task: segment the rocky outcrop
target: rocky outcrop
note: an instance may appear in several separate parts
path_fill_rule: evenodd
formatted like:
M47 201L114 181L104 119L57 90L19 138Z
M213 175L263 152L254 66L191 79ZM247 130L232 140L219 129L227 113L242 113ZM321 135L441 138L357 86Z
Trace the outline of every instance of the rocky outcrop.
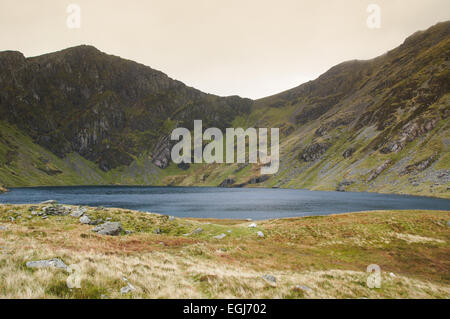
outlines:
M102 224L91 230L101 235L105 235L116 236L121 234L119 233L123 230L120 222L106 222Z
M0 194L5 193L8 191L5 187L0 185Z
M344 192L346 191L346 187L347 187L355 183L354 181L350 180L342 180L338 185L336 189L336 191Z
M300 156L300 159L306 162L311 162L316 160L320 158L327 150L330 146L330 144L328 143L323 142L319 143L314 143L310 145L304 150Z
M422 171L431 166L431 165L438 157L438 153L436 153L431 156L423 160L407 166L400 172L400 175L410 174L410 173Z
M103 53L91 46L83 45L27 59L19 52L10 51L0 52L0 118L18 127L31 137L35 142L62 158L68 154L74 152L97 164L101 170L107 171L120 166L129 166L137 155L146 154L153 149L160 139L170 134L171 128L167 120L182 121L186 127L192 124L194 119L202 119L206 125L222 128L230 127L235 115L248 113L253 103L250 99L244 99L236 96L222 97L206 94L170 78L166 74L138 63ZM167 167L167 149L157 147L153 155L156 166ZM44 164L36 166L48 174L59 174L60 171Z
M26 267L31 268L57 268L67 270L68 266L61 260L58 258L55 258L48 260L30 261L26 263Z
M404 148L407 144L411 142L418 137L424 135L428 132L434 129L438 121L438 118L432 118L430 119L419 119L408 123L403 126L398 138L394 141L390 142L384 147L380 151L381 153L386 154L394 152L395 153L399 151Z
M169 136L164 136L157 142L152 153L152 163L156 165L158 167L163 169L167 167L170 163L171 157L171 141Z
M355 151L355 148L351 147L347 149L346 149L342 155L344 158L348 158L352 156Z
M391 160L386 160L379 166L374 170L373 169L369 176L367 180L369 182L370 182L378 177L382 172L388 168L391 162Z
M232 187L232 186L236 181L232 178L227 178L219 184L219 187Z

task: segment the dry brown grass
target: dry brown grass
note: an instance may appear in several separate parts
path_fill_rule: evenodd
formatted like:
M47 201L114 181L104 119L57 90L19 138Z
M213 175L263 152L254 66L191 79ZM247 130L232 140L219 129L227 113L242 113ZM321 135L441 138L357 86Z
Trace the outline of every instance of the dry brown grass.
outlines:
M247 229L248 222L183 219L171 221L162 216L114 209L90 210L89 215L109 217L119 220L136 233L114 237L97 235L91 231L92 226L82 225L69 216L60 217L54 216L44 220L39 217L28 218L28 206L0 206L0 224L8 226L7 230L0 231L0 298L7 298L400 298L450 298L449 266L450 262L448 212L399 211L395 212L375 212L304 218L272 220L257 222L259 228L267 236L263 239L257 238L255 229ZM80 265L81 289L68 289L65 282L69 274L65 270L49 269L30 269L25 266L26 261L59 257L68 265ZM370 264L379 264L382 270L382 284L380 289L370 289L366 283L367 278L366 267ZM137 289L130 294L120 295L120 288L126 285L123 276ZM203 234L188 236L179 235L200 226L204 228ZM278 278L275 285L261 278L266 273ZM152 230L156 226L166 230L162 235L155 235ZM213 235L226 232L227 236L221 240L212 239ZM18 216L19 211L23 217L11 222L9 216ZM311 290L294 289L298 285L308 286Z

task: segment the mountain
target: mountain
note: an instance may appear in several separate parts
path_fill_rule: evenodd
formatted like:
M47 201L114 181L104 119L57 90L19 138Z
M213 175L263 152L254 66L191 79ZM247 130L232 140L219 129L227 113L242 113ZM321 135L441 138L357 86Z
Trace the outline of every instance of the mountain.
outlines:
M332 68L315 80L276 95L254 101L237 97L220 97L200 92L148 67L100 52L93 47L81 46L33 58L26 58L18 52L0 52L0 112L2 125L0 131L0 182L9 187L25 185L121 184L182 185L290 187L327 190L388 192L450 197L450 135L448 118L450 111L450 22L443 22L409 37L398 47L373 60L344 62ZM178 166L171 164L168 157L170 145L167 136L175 126L192 127L193 119L202 119L205 127L280 127L280 171L272 176L259 176L258 165L195 164Z

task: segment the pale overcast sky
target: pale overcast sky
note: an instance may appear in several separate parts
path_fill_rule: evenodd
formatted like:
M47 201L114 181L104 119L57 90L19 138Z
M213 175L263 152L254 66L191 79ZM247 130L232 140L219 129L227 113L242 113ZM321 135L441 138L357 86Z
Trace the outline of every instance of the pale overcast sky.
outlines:
M257 98L274 94L315 78L337 63L352 59L367 59L380 55L402 43L405 38L416 31L425 29L438 22L450 20L450 0L225 0L70 0L0 0L0 50L19 50L26 56L34 56L81 44L90 44L102 51L145 64L189 85L209 93ZM68 15L66 8L71 2L81 7L81 27L77 29L68 29L66 22ZM366 22L368 16L367 7L374 2L381 8L381 27L377 29L368 29Z

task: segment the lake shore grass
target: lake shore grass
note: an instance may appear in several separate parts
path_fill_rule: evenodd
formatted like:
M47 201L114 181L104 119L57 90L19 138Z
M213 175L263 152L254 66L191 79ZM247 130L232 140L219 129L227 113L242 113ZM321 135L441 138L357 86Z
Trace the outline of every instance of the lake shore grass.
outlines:
M92 231L93 226L82 224L76 218L69 216L49 216L45 219L30 212L42 210L43 205L0 205L0 298L450 298L450 212L409 210L363 212L322 216L276 219L261 221L179 218L115 208L87 207L87 214L93 219L101 218L121 223L124 230L120 236L100 235ZM53 268L26 268L26 262L44 259L59 258L67 265L77 265L77 275L81 280L81 288L68 289L66 279L70 274L65 270ZM373 263L381 267L381 288L368 288L367 281L369 274L365 269ZM119 290L130 283L134 287L133 291L122 294ZM264 279L265 274L273 276L276 281ZM222 239L213 238L225 233ZM254 222L257 227L247 227ZM265 237L257 236L260 231Z

